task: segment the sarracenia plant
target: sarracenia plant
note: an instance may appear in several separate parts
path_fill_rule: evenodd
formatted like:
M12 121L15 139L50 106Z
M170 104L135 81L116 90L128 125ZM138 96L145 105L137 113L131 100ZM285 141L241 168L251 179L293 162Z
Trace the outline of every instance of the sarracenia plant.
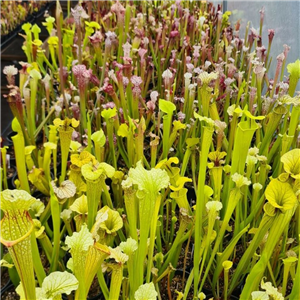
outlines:
M7 247L15 265L20 278L22 287L25 295L25 299L36 299L35 285L34 266L32 254L32 235L34 238L34 224L28 211L31 205L38 201L25 191L13 190L5 190L1 192L1 209L4 211L4 215L1 221L1 243Z
M128 175L126 187L135 184L139 187L136 194L138 200L140 231L140 238L135 260L135 270L133 286L131 287L135 292L142 283L143 285L144 277L144 262L147 254L147 242L149 235L150 225L155 229L158 215L158 209L160 206L161 197L160 196L160 190L168 187L169 182L169 178L166 171L158 169L145 170L140 161L137 164L136 168L131 168ZM152 253L154 245L155 235L151 234L150 237L150 245L148 251L148 253ZM151 261L152 257L148 257L147 275L151 270L152 266ZM149 283L149 279L148 274L147 280Z
M88 216L88 220L87 224L89 229L92 229L93 224L95 223L95 219L98 207L102 207L101 196L103 190L106 201L106 204L111 208L113 207L110 196L108 192L105 180L108 176L110 178L115 174L115 169L111 166L105 163L100 163L96 162L83 165L81 169L82 174L86 181L87 187Z
M297 181L300 176L300 172L299 149L293 149L285 155L289 155L288 159L283 158L284 170L288 173L282 173L277 179L273 179L266 188L265 195L266 198L272 207L274 207L274 220L270 228L268 238L259 260L252 269L247 278L246 283L241 295L242 299L248 299L253 290L257 289L259 283L270 258L277 243L285 229L289 224L299 204L299 193L296 189L296 196L294 187L298 188L294 185L297 185Z
M53 121L55 126L57 126L59 134L61 150L61 175L59 179L60 183L64 181L66 175L67 163L70 145L74 128L78 127L79 123L79 121L78 121L73 118L74 119L65 118L65 120L62 120L58 118Z
M18 178L20 182L20 186L21 188L29 193L30 189L27 176L26 164L24 159L25 155L25 143L23 134L19 123L17 119L15 117L12 123L12 129L18 133L14 136L12 138L14 144L14 148L16 160L17 170L18 174Z

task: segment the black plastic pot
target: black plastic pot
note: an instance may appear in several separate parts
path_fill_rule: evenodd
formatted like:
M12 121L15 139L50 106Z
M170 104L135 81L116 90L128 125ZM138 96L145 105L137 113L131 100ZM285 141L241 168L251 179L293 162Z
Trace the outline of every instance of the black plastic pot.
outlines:
M100 300L104 299L104 297L101 291L100 292L98 295L92 297L88 297L87 300L98 300L102 299ZM68 296L65 294L63 294L62 297L63 300L68 300Z
M12 131L11 131L6 135L5 140L7 146L11 146L13 145L12 136L16 135L16 132Z
M14 165L10 165L10 169L13 170L13 175L7 178L8 189L14 189L16 188L14 183L13 182L14 179L12 178L16 178L17 174L16 167Z
M3 295L3 293L10 289L13 285L14 286L10 279L9 279L7 283L2 287L4 288L1 288L1 295Z

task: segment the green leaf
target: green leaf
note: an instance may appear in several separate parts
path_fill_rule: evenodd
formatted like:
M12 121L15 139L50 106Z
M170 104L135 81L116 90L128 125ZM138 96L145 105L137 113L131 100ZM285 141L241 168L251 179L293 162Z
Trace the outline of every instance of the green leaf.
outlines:
M104 134L104 132L101 128L99 131L94 132L91 136L91 138L95 144L97 144L101 147L103 147L104 146L106 142L106 138Z
M127 137L129 134L129 129L127 124L124 123L120 125L117 132L117 135L123 137Z
M296 179L300 179L300 149L294 149L284 154L281 158L281 162L283 163L284 169L287 173L291 175L291 177L295 178Z
M59 295L64 294L62 293L69 295L72 291L77 289L78 287L78 281L74 275L65 271L66 272L54 272L48 275L44 280L42 284L42 293L49 299L54 298Z
M137 184L139 190L143 190L149 192L149 193L158 194L159 191L164 188L167 188L169 184L169 177L166 171L165 170L157 169L152 169L149 171L145 169L142 165L141 161L137 162L136 168L131 168L128 175L132 180L134 184Z
M266 117L264 116L253 116L246 108L243 110L239 107L237 107L234 111L235 113L240 114L242 113L247 117L254 120L262 120Z
M38 80L42 78L41 73L35 69L32 69L29 73L29 74L34 80Z
M21 126L18 120L16 119L18 118L14 118L11 124L12 130L15 132L22 132Z
M37 201L34 202L30 207L30 211L32 211L34 215L34 216L38 217L42 214L45 209L45 206L43 202L41 202L38 198Z
M78 255L82 252L88 251L89 247L93 245L94 243L94 239L93 241L92 235L89 231L87 227L87 225L83 225L80 231L78 232L74 232L72 236L67 236L65 242L67 245L71 250L70 251L72 254L72 256Z
M184 124L179 121L175 120L173 123L173 127L174 125L173 130L176 131L177 131L181 129L185 129L186 128L186 124Z
M98 169L102 169L106 175L107 177L111 178L113 177L115 172L115 168L108 164L104 162L100 163L99 162Z
M2 259L1 258L0 263L1 268L5 267L7 268L11 268L15 265L13 264L11 264L4 259Z
M136 240L130 237L125 241L127 242L121 242L119 246L120 248L125 254L129 256L133 254L138 248L138 244Z
M297 200L297 199L290 184L286 182L282 182L277 179L273 179L266 188L265 193L266 198L273 207L278 208L283 212L285 212L285 211L293 208Z
M233 182L234 181L236 184L237 188L240 188L245 185L250 185L251 183L252 182L248 180L248 178L243 176L243 175L236 173L231 176Z
M118 231L119 229L123 227L123 222L121 217L119 213L118 212L111 209L107 206L104 206L99 212L100 215L107 213L108 216L106 220L105 220L99 224L99 228L104 229L107 234L111 234ZM98 220L98 217L96 217L96 224Z
M233 263L234 262L230 261L227 260L223 262L222 265L225 271L227 271L232 267Z
M200 140L199 138L188 138L187 140L186 138L186 143L188 147L191 147L196 145L199 144Z
M109 247L108 247L110 251L110 256L108 257L114 259L117 263L121 263L124 264L128 259L129 258L128 255L124 254L121 249L120 247L113 248Z
M156 300L158 295L155 289L153 282L149 283L147 283L140 286L139 286L138 290L134 293L135 300Z
M83 176L86 180L94 181L98 179L103 172L103 170L101 169L95 169L93 165L91 164L86 164L81 167L81 171Z
M26 33L30 31L31 27L31 23L26 23L22 25L22 31L23 29Z
M288 74L289 72L290 74L290 75L296 78L296 80L300 78L300 60L298 59L293 63L291 63L287 65Z
M36 24L35 23L32 27L32 31L35 35L35 32L37 34L41 32L41 31L40 27Z
M159 99L159 109L165 113L168 114L172 114L173 112L176 108L176 107L172 102L161 99Z
M210 212L217 212L221 210L223 206L221 202L219 201L208 201L206 204L206 209Z
M116 116L117 112L116 108L115 107L112 109L106 109L101 112L101 116L107 121L107 120Z
M194 117L200 120L201 121L205 121L209 127L213 127L212 128L216 125L215 124L214 120L210 119L212 118L204 117L195 112L194 113Z
M38 200L25 191L21 190L5 190L1 192L1 209L5 212L12 210L24 211L28 211L31 205L38 201Z
M179 178L176 182L176 186L174 186L170 185L170 189L174 191L178 191L182 189L183 188L185 183L187 182L191 182L193 181L189 178L185 177L179 177Z
M255 291L251 293L252 299L253 300L268 300L269 298L268 294L265 292L257 291Z
M79 214L83 214L81 215L87 214L88 210L87 198L86 195L83 194L81 197L77 198L74 202L69 208L73 211L77 212Z

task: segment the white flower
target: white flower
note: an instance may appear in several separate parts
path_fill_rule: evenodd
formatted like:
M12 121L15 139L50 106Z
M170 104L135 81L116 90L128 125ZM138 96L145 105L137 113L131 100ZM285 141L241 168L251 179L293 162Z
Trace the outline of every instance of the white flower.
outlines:
M202 27L204 23L205 19L206 20L204 16L201 16L199 19L199 27Z
M199 74L198 78L201 80L202 84L207 85L213 80L217 79L218 77L218 73L214 72L209 73L205 72L203 72Z
M255 157L256 156L248 155L246 159L246 164L249 165L249 164L251 165L255 165L258 161L259 160Z
M5 75L9 76L13 76L18 74L18 69L13 66L15 65L12 65L4 67L3 72Z
M211 62L207 60L206 60L204 65L204 69L206 69L207 70L211 64Z
M131 44L130 45L127 41L122 47L124 52L124 57L126 58L130 57L130 52L132 47Z
M152 91L150 94L150 98L153 103L156 103L158 95L159 95L157 91Z
M189 72L188 72L184 74L185 81L185 85L186 87L189 86L190 82L191 77L192 79L192 74Z
M162 78L168 80L168 79L172 79L173 75L171 71L169 69L165 70L162 74Z
M212 211L216 211L216 212L221 210L223 206L221 202L219 201L210 201L206 203L206 208L208 212Z
M248 180L246 176L245 178L243 175L236 173L231 176L233 182L234 181L236 183L236 187L239 188L240 188L245 185L250 185L251 183L252 182Z
M260 150L256 147L251 147L253 148L249 148L248 153L248 155L254 156L258 155L259 151Z
M254 184L253 185L253 189L258 191L262 189L263 187L260 183L256 183Z

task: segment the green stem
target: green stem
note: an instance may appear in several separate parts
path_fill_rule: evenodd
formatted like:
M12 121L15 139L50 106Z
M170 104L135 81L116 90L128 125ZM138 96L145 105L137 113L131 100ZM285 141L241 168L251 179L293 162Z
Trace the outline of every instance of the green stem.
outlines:
M153 215L151 222L150 235L150 243L148 251L148 256L147 273L146 282L149 283L150 281L151 274L153 262L153 257L154 247L156 235L157 222L159 209L161 204L161 196L159 195L156 200Z
M277 243L286 227L289 223L295 211L296 205L293 209L287 210L284 214L279 211L275 218L269 233L268 239L262 252L260 260L256 264L253 268L248 276L240 298L243 299L251 299L251 293L258 288L260 282L266 268L269 260L273 254L273 251Z
M31 236L31 240L32 254L34 258L33 262L34 268L39 284L39 286L42 286L43 281L46 276L46 274L43 265L42 266L39 250L37 244L36 238L34 233L32 233Z
M59 256L60 242L60 209L58 200L53 191L51 184L50 185L50 194L51 212L53 227L53 250L50 264L50 268L49 273L53 272L57 270Z
M122 282L123 276L123 268L122 264L115 264L113 268L111 282L111 286L108 300L114 300L119 299L120 290Z
M100 202L102 190L101 181L101 176L96 180L94 181L86 179L87 187L87 191L88 211L88 219L87 226L88 224L88 229L91 230L95 222L95 220L99 204L101 206Z
M25 159L25 146L23 134L20 131L18 134L12 137L14 147L16 162L18 177L19 180L21 185L21 189L26 191L30 194L30 189L28 181L26 168Z
M105 299L108 300L109 296L109 291L105 281L104 274L102 271L101 267L99 271L98 269L97 276L98 280L101 290L102 293Z
M204 190L206 174L206 170L208 155L212 139L213 129L209 127L204 126L204 129L202 139L200 161L200 166L198 178L198 185L196 205L195 224L195 239L194 262L194 296L197 295L199 280L200 249L202 238L202 232L203 230L202 225L202 221L204 210Z
M200 286L200 291L203 288L205 281L207 277L216 254L219 248L219 246L222 241L227 227L232 214L241 197L241 192L239 188L236 188L231 191L228 203L228 206L226 210L225 216L224 218L218 235L212 252L210 255L210 259L206 267L206 270L204 275Z

